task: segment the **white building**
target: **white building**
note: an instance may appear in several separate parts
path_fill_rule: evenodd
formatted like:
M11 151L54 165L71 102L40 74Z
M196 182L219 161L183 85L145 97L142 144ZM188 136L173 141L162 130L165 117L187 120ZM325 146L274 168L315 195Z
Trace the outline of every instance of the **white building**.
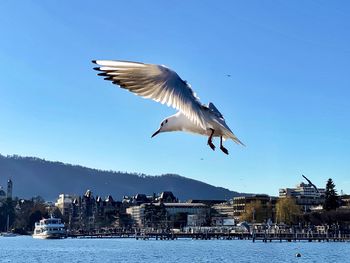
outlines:
M56 207L59 209L63 216L68 216L72 205L72 203L75 197L72 196L68 194L60 194L58 199L57 200L55 204L55 208Z
M323 188L317 188L311 184L307 184L302 182L299 184L295 186L297 187L293 188L287 188L279 189L279 196L280 198L287 197L291 197L296 199L296 203L301 206L302 206L305 211L309 210L313 207L318 206L324 203L325 189Z
M141 206L133 206L126 209L126 214L129 214L135 225L141 226L142 225L145 213L145 206L143 205L139 205Z

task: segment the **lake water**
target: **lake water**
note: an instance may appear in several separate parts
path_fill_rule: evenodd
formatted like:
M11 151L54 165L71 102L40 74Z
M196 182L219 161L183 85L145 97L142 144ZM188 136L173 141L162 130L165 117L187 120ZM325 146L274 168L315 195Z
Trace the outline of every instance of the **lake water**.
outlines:
M193 263L200 262L262 262L266 263L283 262L341 262L343 263L350 262L350 242L329 243L323 242L318 243L300 242L279 242L265 243L258 241L254 243L248 240L193 240L189 239L160 241L152 240L118 239L73 239L51 240L38 240L28 236L26 237L0 237L0 262L24 262L28 263L37 262L79 262L83 263L94 262L189 262ZM298 258L294 256L297 253L301 253L302 257Z

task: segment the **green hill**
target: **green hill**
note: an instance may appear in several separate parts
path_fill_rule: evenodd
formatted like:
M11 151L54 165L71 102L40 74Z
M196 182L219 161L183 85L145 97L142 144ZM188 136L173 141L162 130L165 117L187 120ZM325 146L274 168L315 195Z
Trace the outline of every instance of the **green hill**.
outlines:
M240 194L221 187L216 187L202 182L174 174L166 174L157 176L120 172L98 170L81 166L49 161L33 157L7 156L0 155L0 182L5 188L5 184L8 178L11 178L14 184L13 195L22 198L29 198L40 195L46 200L55 200L60 193L76 194L81 195L88 189L92 190L94 194L103 196L112 195L116 200L120 200L125 195L134 195L138 193L150 194L165 191L172 191L180 200L195 199L229 199Z

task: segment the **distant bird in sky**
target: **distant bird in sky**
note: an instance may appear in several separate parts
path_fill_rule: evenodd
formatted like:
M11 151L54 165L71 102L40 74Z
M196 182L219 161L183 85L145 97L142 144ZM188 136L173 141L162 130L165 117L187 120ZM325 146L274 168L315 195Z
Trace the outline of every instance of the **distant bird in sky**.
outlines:
M164 119L161 123L159 128L151 137L163 132L182 131L208 136L207 144L215 151L215 146L212 141L212 137L220 137L220 149L227 155L228 151L223 145L223 139L231 139L238 144L244 145L233 133L226 124L223 116L211 101L207 106L201 103L189 84L180 78L176 72L162 65L149 64L126 61L102 60L93 60L92 62L100 66L93 69L103 72L98 74L105 77L104 79L109 81L142 97L152 99L163 104L166 103L167 105L177 109L177 113Z
M226 74L227 77L231 77L231 74Z

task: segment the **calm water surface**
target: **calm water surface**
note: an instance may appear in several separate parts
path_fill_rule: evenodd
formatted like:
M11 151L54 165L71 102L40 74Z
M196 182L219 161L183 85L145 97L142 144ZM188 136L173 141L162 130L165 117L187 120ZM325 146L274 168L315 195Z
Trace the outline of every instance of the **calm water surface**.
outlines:
M189 262L193 263L198 262L266 262L270 263L279 262L335 262L350 263L350 242L338 243L314 243L302 242L282 243L276 242L268 243L258 242L254 243L246 240L193 240L187 239L181 240L167 241L124 239L74 239L52 240L38 240L31 237L0 237L0 262L24 262L28 263L37 262L101 262L105 263L112 262ZM296 253L301 253L303 257L299 258L294 257Z

